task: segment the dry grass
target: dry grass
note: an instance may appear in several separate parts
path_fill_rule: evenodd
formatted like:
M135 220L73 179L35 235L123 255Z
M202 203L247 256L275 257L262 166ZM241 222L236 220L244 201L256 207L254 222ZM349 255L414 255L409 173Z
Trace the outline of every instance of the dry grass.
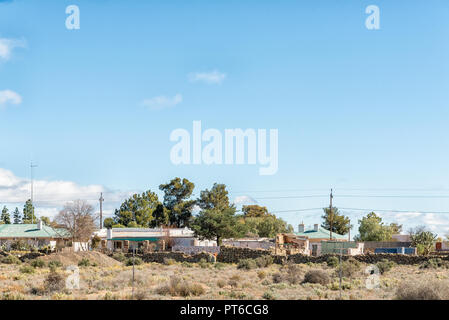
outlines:
M187 264L177 263L168 265L152 263L144 263L135 267L134 290L134 299L158 300L163 299L201 299L205 300L240 299L304 299L339 299L339 281L335 268L322 264L290 264L282 266L273 264L262 268L248 269L238 269L236 264L221 264L219 268L211 267L203 268L197 263ZM68 258L64 256L51 255L45 258L47 265L41 268L34 268L33 273L21 273L20 269L26 264L0 264L0 299L102 299L112 300L131 299L133 289L132 268L116 260L101 256L79 256ZM342 279L342 299L449 299L448 270L444 268L435 268L421 269L417 266L400 266L396 265L379 277L380 287L372 290L367 289L365 283L368 276L363 272L368 265L362 264L360 270ZM63 281L68 274L64 268L70 264L76 265L84 257L98 265L80 268L80 290L68 290L62 287ZM329 277L329 283L321 281L303 281L315 272L324 273ZM62 261L63 266L56 269L60 277L55 277L48 265L48 261ZM34 294L30 288L37 288Z

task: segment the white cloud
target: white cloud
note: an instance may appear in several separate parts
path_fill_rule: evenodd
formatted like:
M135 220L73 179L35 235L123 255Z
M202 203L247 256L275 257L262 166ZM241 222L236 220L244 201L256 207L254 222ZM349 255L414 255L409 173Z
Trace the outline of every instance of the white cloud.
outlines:
M256 200L249 196L245 196L245 195L243 196L237 196L234 200L234 204L239 205L243 205L256 204L257 202Z
M12 39L0 38L0 60L4 60L5 61L10 59L12 54L13 49L17 47L25 47L25 41L23 40Z
M15 92L11 90L2 90L4 91L0 91L0 107L2 107L6 105L7 104L13 104L17 105L21 103L22 102L22 98L20 95Z
M163 96L159 96L148 99L145 99L142 103L142 105L149 108L154 110L158 110L173 107L182 102L183 99L181 94L177 94L171 98L169 97Z
M104 210L105 216L119 206L121 202L135 192L128 192L112 191L101 185L92 185L82 186L70 181L48 180L34 180L34 202L37 216L47 216L54 217L62 208L66 203L78 199L85 200L93 206L98 213L100 192L104 192ZM8 170L0 168L0 193L1 205L6 204L11 212L16 206L21 211L26 200L30 198L30 180L18 177Z
M219 72L218 70L213 70L215 71L207 72L201 72L193 73L189 74L189 80L192 82L203 82L209 84L221 84L225 79L227 75L224 73Z

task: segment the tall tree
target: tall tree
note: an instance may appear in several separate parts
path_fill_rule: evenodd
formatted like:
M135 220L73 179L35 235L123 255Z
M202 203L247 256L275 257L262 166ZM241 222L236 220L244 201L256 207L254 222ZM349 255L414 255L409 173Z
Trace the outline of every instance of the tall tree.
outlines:
M164 192L164 200L163 204L168 211L170 225L181 228L188 226L192 216L192 209L196 202L195 200L188 200L191 196L195 185L187 179L181 179L177 177L166 184L160 184L159 189Z
M16 207L13 213L13 220L14 224L20 224L22 220L21 215L21 214L18 208Z
M95 221L99 218L94 213L94 208L89 204L85 201L81 200L76 200L66 204L62 210L58 214L55 218L55 222L67 230L71 237L73 241L85 241L89 240L92 234L95 229Z
M211 190L206 189L206 190L201 191L200 196L197 200L197 204L202 210L211 209L223 210L232 206L229 201L228 192L225 184L219 184L215 183L211 189Z
M190 224L190 228L195 232L195 235L201 239L212 239L216 240L218 245L221 245L222 238L228 238L238 236L238 224L234 208L228 208L223 210L213 209L207 209L203 210L196 216L195 216Z
M430 231L424 226L419 226L409 231L411 240L411 246L417 248L418 254L427 255L431 252L434 247L434 244L437 238L437 235Z
M114 219L116 224L119 224L128 227L150 227L151 223L154 218L153 214L160 205L160 203L156 194L148 190L141 194L135 194L121 204L120 209L115 210L115 215Z
M323 208L324 214L321 219L325 219L321 226L327 230L332 230L332 232L340 235L344 235L348 233L352 226L350 224L350 219L340 213L336 207L332 207L332 215L329 208ZM331 227L332 224L332 229Z
M402 226L394 223L387 225L382 222L382 218L378 216L373 212L370 212L367 216L362 218L359 222L359 235L355 237L355 241L388 241L392 239L392 235L396 233L402 229Z
M22 223L27 224L36 223L37 220L35 214L35 210L33 205L31 201L31 199L30 199L28 200L27 200L24 206L22 219Z
M247 217L263 217L268 215L268 209L265 207L264 207L257 205L246 205L242 206L242 211L246 218Z
M9 211L7 207L5 205L2 211L0 219L4 224L11 224L11 221Z

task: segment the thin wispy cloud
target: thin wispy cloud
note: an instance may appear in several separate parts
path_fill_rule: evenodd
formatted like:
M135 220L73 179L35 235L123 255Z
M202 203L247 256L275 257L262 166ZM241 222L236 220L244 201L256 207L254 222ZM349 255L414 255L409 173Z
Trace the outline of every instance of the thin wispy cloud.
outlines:
M208 84L221 84L225 79L227 75L224 73L220 72L217 70L212 70L214 71L206 72L198 72L189 74L189 78L190 82L202 82Z
M159 96L148 99L143 100L141 104L144 106L149 108L153 110L159 110L173 107L179 104L183 101L182 95L180 94L176 94L175 96L171 97L163 96Z
M13 49L19 47L25 47L26 45L25 41L23 40L14 39L0 38L0 60L6 61L10 59L11 58Z
M9 104L17 105L21 103L22 101L22 97L17 93L11 90L3 90L1 91L0 92L0 108L4 107Z

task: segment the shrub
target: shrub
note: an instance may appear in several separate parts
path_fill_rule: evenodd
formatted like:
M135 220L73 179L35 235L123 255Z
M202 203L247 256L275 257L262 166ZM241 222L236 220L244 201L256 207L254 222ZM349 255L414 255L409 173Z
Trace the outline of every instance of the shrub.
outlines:
M282 274L280 273L274 273L272 277L273 283L282 283L284 280L284 278Z
M193 266L193 264L189 262L185 261L184 260L181 264L183 267L192 268Z
M226 266L226 264L224 263L218 262L216 263L215 263L214 267L217 269L221 270L225 268Z
M449 268L449 263L448 261L444 261L440 258L433 258L424 262L420 265L420 269L428 269Z
M349 258L349 259L341 263L341 269L342 277L352 277L360 270L361 264L356 260L352 258ZM340 269L339 268L337 271L336 269L336 271L338 277L340 273Z
M202 258L198 263L198 265L202 268L208 268L210 265L207 261L206 259Z
M132 266L133 264L136 265L141 265L143 262L141 258L137 257L132 257L128 258L125 262L125 265L128 266Z
M255 259L255 264L256 262L257 267L262 268L268 267L269 266L273 264L273 257L270 255L264 255Z
M262 297L263 299L268 300L276 300L276 299L275 295L271 292L268 291L264 293Z
M145 300L147 297L147 292L143 290L138 290L134 295L134 299L137 300Z
M301 272L301 270L299 266L295 264L288 264L287 267L287 271L285 276L285 280L291 284L296 284L300 282Z
M125 255L121 252L117 252L112 255L112 258L116 260L121 262L125 262L126 258L127 259Z
M205 293L205 289L199 284L193 284L185 281L178 277L171 277L169 283L159 288L155 291L159 294L164 295L170 294L172 296L179 296L183 297L194 296L199 296Z
M339 258L335 256L330 256L328 257L326 262L328 266L334 268L338 266L339 264Z
M31 250L31 246L26 242L23 240L15 240L17 241L13 241L10 246L10 250L15 251L29 251Z
M222 288L226 286L226 281L222 279L218 279L220 280L217 280L217 286L220 288Z
M396 299L403 300L449 300L449 285L440 281L435 280L431 281L427 281L417 282L414 281L410 282L404 282L400 284L396 292Z
M266 273L263 271L258 271L257 274L258 278L261 280L265 278L266 277Z
M34 273L35 269L32 266L28 265L24 265L24 266L19 269L19 270L21 273L30 274Z
M91 264L89 259L85 258L84 258L80 260L78 264L78 266L83 267L87 267Z
M240 260L237 266L238 269L244 269L249 270L254 269L258 266L257 265L254 259L242 259L244 260Z
M41 268L45 267L45 262L43 260L39 259L36 259L34 260L29 264L33 267L36 268Z
M65 277L61 274L57 272L53 271L52 270L47 276L44 282L43 287L46 292L50 292L50 293L54 292L61 291L65 288Z
M21 260L15 256L13 255L9 255L1 259L1 262L5 264L21 264Z
M310 270L305 274L304 278L303 283L315 283L323 285L325 285L329 283L330 279L327 273L321 270Z
M172 265L176 264L176 260L172 258L164 258L163 260L163 264L166 265Z
M380 274L385 274L383 273L387 272L392 269L395 265L395 263L394 262L387 259L382 259L381 261L376 264L376 265L379 270Z
M48 262L48 267L52 269L55 269L59 267L62 267L62 263L61 262L56 260L53 260Z

